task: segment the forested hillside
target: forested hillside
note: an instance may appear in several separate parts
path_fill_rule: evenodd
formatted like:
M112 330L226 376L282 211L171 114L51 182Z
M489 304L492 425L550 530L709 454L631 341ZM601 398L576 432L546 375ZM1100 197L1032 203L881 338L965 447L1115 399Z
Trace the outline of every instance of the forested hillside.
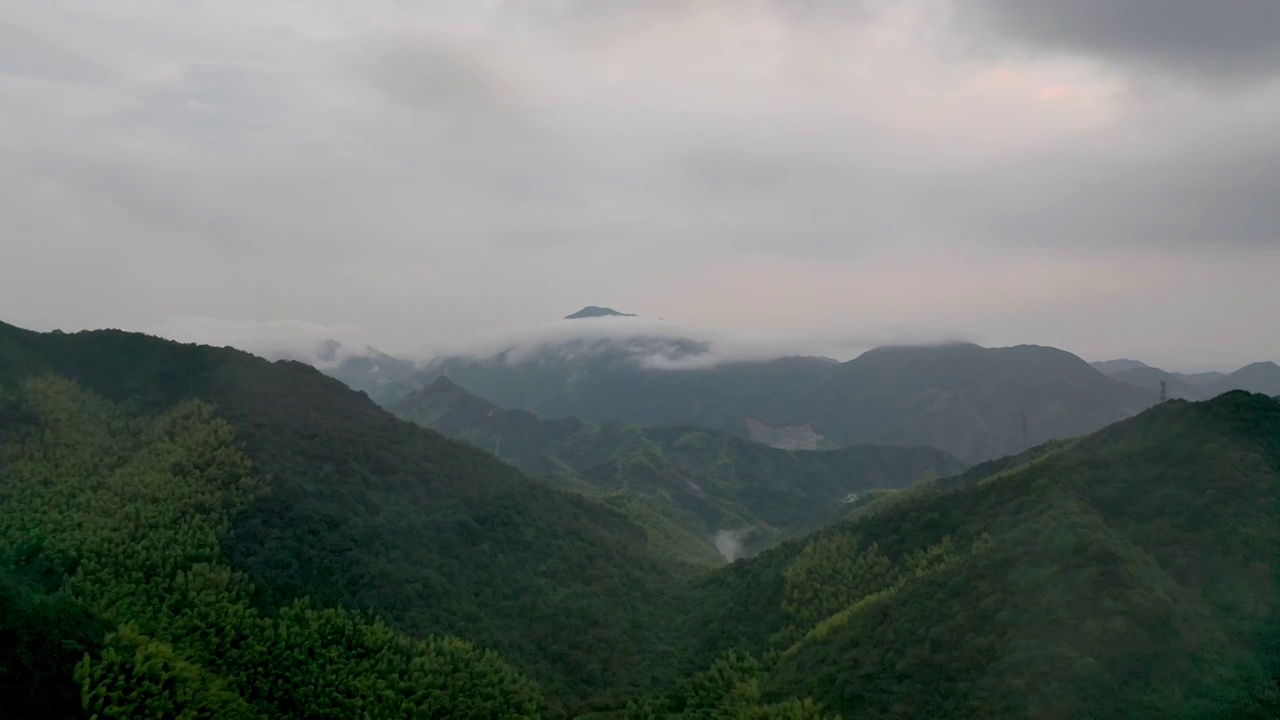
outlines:
M936 447L970 464L998 457L1052 440L1076 436L1130 417L1158 401L1159 393L1111 378L1070 353L1050 347L1030 346L988 348L966 343L926 346L878 347L842 364L825 358L792 357L758 362L728 362L710 366L681 364L709 350L694 343L657 338L602 338L591 341L581 339L483 359L460 357L438 359L424 370L424 383L442 376L504 409L525 409L547 418L578 417L589 421L671 426L696 425L791 448L833 448L864 444L904 447Z
M654 535L614 508L535 480L481 450L396 418L310 367L113 331L39 335L0 326L0 717L381 718L417 717L819 720L834 718L1273 718L1280 709L1280 400L1237 391L1200 404L1173 400L1084 438L1063 440L899 490L870 494L844 509L848 520L715 571L695 574L654 547ZM562 426L507 413L515 442L558 436ZM638 436L668 453L682 453L679 430L670 438Z
M503 353L483 359L464 356L438 358L426 366L419 377L424 386L442 376L505 409L524 409L549 418L577 417L590 421L672 426L693 425L747 436L746 417L757 417L772 424L779 403L815 389L838 364L831 359L815 357L789 357L758 361L727 362L710 367L697 365L697 357L710 351L704 343L666 338L639 337L584 339L546 346L520 353ZM691 367L658 369L650 364L691 362Z
M730 649L767 659L761 682L765 699L782 692L808 695L847 718L1092 717L1276 718L1280 672L1280 401L1237 391L1204 403L1170 402L1091 436L975 468L962 476L889 495L859 509L852 521L764 553L708 578L696 594L686 631L700 635L709 654Z
M542 685L552 715L593 698L606 698L674 672L655 622L672 611L666 600L675 571L649 551L645 532L608 507L528 480L512 467L470 446L400 420L308 366L289 362L270 363L238 351L185 345L114 331L42 335L0 325L0 436L5 448L2 483L6 516L23 526L4 535L7 597L38 614L65 602L113 628L138 624L111 642L163 642L180 649L186 641L145 618L157 609L124 607L100 593L123 593L134 566L104 568L109 577L85 578L93 593L75 592L76 572L87 572L90 563L159 562L167 577L190 572L231 573L226 613L255 612L266 621L306 609L298 599L308 597L315 607L374 611L392 630L355 616L322 614L318 620L362 634L457 635L500 654ZM177 560L135 552L98 561L92 553L122 552L137 540L136 513L170 512L147 528L172 522L179 511L152 504L178 502L122 486L115 469L169 450L147 440L182 417L182 429L197 436L198 452L183 460L159 459L137 470L137 482L156 484L192 503L180 511L202 522L198 549L156 547L183 553ZM87 503L96 492L101 501L77 513L103 512L104 517L36 513L51 501ZM41 567L54 605L30 599L29 567ZM215 461L231 464L225 476L245 477L241 490L228 487L210 468ZM202 664L201 656L176 649L175 662ZM406 653L431 653L436 646L405 645ZM101 526L106 539L75 535ZM219 668L213 674L229 682L233 669ZM186 485L214 482L206 491Z
M821 386L791 404L788 417L791 423L808 422L820 433L841 445L860 443L937 446L967 462L975 462L1011 454L1048 441L1085 434L1131 416L1157 402L1158 394L1109 378L1075 355L1054 348L1037 346L986 348L971 343L934 346L877 348L839 366Z
M959 472L964 466L944 452L932 449L858 446L829 451L789 451L769 447L728 434L691 427L659 427L593 423L576 419L545 419L523 410L504 410L466 391L446 378L442 378L388 408L397 415L487 449L532 474L548 477L570 488L579 488L629 512L643 525L656 512L658 519L669 519L691 534L677 551L681 557L700 556L694 543L713 553L716 534L730 559L785 537L813 530L840 517L849 498L877 488L897 488Z
M454 638L411 639L361 611L320 607L301 597L268 610L254 604L254 581L226 564L224 544L232 519L269 490L252 477L249 460L232 444L233 430L200 401L185 401L152 420L133 417L68 380L45 377L22 381L5 396L6 428L0 480L0 570L3 574L4 697L5 717L160 717L248 718L290 716L345 718L367 716L536 717L543 704L537 686L491 654Z

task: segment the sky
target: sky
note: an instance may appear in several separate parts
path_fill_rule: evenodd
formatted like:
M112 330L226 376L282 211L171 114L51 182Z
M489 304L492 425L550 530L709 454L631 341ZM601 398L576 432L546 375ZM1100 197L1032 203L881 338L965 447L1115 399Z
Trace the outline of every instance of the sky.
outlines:
M895 338L964 338L990 345L1048 343L1092 359L1136 357L1174 369L1229 367L1280 355L1280 45L1280 4L1270 0L557 0L226 0L208 4L169 0L0 1L0 320L37 330L117 327L191 339L343 335L396 352L424 352L516 328L539 327L590 303L732 335L773 338L792 351L852 349Z

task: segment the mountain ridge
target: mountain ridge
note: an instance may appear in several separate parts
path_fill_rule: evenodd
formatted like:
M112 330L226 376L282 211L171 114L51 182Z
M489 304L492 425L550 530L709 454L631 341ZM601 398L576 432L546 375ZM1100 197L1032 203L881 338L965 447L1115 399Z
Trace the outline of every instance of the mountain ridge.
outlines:
M1158 393L1163 380L1169 398L1200 399L1209 399L1234 390L1241 390L1271 395L1280 393L1280 366L1272 361L1262 361L1251 363L1229 373L1214 372L1196 373L1186 373L1170 372L1141 363L1129 368L1123 364L1138 361L1108 361L1094 364L1099 369L1114 378Z
M23 655L0 654L0 667L30 692L0 694L4 716L41 717L57 707L71 716L356 717L564 718L822 720L840 716L943 720L977 717L1265 719L1280 709L1280 399L1236 390L1199 403L1172 399L1096 431L979 464L957 475L866 494L843 508L842 520L711 572L691 573L656 552L652 533L615 508L534 480L488 453L394 417L312 366L113 331L42 335L0 324L0 635ZM553 434L587 425L501 410L442 379L443 420L465 427L491 413ZM710 458L744 440L702 445L706 432L625 428L616 446L627 453L660 442ZM1023 349L1050 367L1074 359ZM933 376L944 379L983 371L980 363ZM772 450L759 457L840 457ZM918 382L909 368L877 380Z
M25 379L53 373L134 413L152 416L189 401L209 402L236 433L238 445L272 489L236 515L224 543L227 562L255 583L254 605L270 612L306 595L322 606L377 611L399 630L416 634L451 633L496 650L536 678L557 703L579 704L637 682L645 683L657 669L639 666L640 646L662 641L647 618L664 606L678 571L648 546L647 533L615 509L529 479L511 466L467 444L395 418L361 395L303 362L266 360L237 350L190 345L115 330L43 335L5 325L0 326L0 398L14 392ZM537 633L512 630L513 624L542 628ZM553 649L544 638L558 637Z
M811 422L816 431L842 445L857 442L897 445L910 443L938 447L970 462L1011 454L1044 441L1082 434L1129 416L1154 403L1156 396L1108 378L1071 353L1046 346L1024 345L989 349L970 342L941 345L883 347L874 349L838 366L820 386L794 403L786 418L792 423Z
M893 448L861 446L814 452L775 449L728 434L691 426L630 426L618 423L592 423L573 418L545 419L523 410L504 410L443 377L389 408L393 413L489 450L533 475L550 477L570 487L590 488L596 493L637 495L671 509L673 517L684 518L683 526L709 542L725 531L741 537L742 530L752 530L751 547L766 545L786 535L807 531L837 517L847 497L880 488L904 487L912 482L957 473L965 466L944 452L928 448Z
M1108 377L1067 351L1036 346L985 348L969 343L928 346L879 347L844 363L802 358L727 362L704 368L648 367L638 359L657 353L682 362L708 350L692 346L677 353L604 339L589 348L571 344L547 348L518 360L461 358L434 363L424 382L444 374L463 387L503 408L526 409L545 417L578 417L595 422L614 421L647 425L694 425L791 446L826 447L864 443L903 446L936 446L970 463L1017 451L1046 440L1084 433L1128 416L1156 402L1159 395ZM1022 415L1027 417L1026 434L1022 429Z
M709 640L705 658L724 651L776 657L762 682L765 697L782 690L810 696L828 709L852 717L916 718L1005 717L1271 717L1280 707L1280 556L1280 401L1235 390L1206 402L1171 401L1086 436L970 471L965 476L875 499L854 519L771 549L706 580L686 628Z

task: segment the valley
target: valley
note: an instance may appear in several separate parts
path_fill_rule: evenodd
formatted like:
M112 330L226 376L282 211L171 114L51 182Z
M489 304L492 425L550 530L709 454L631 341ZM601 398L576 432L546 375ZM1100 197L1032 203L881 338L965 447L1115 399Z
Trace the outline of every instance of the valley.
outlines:
M13 2L0 11L0 720L1280 720L1280 36L1280 0L678 0L320 0Z
M928 448L903 448L859 445L823 452L790 451L767 447L730 434L690 427L633 426L616 423L597 424L575 419L546 420L523 410L504 410L473 395L444 377L388 407L393 414L488 450L534 476L548 478L563 488L580 490L618 508L678 550L679 557L706 562L717 538L735 537L731 561L781 540L809 532L838 518L843 501L850 493L899 488L959 472L967 466L944 452Z
M836 450L784 451L711 430L546 419L522 410L504 410L442 378L391 406L408 423L307 365L114 331L42 334L0 325L0 639L0 675L24 692L5 694L5 717L37 717L46 709L233 717L385 717L443 713L453 717L709 718L1212 717L1272 717L1280 668L1280 400L1233 390L1206 402L1170 401L1085 434L969 466L939 450L855 445Z

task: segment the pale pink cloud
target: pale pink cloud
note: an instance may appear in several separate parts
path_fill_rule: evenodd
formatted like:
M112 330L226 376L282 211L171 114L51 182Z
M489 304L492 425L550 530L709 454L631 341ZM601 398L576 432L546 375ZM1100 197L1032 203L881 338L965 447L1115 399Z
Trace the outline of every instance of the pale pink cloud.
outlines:
M1046 101L1054 101L1069 97L1072 93L1072 87L1065 85L1053 85L1041 89L1038 95L1039 99Z

